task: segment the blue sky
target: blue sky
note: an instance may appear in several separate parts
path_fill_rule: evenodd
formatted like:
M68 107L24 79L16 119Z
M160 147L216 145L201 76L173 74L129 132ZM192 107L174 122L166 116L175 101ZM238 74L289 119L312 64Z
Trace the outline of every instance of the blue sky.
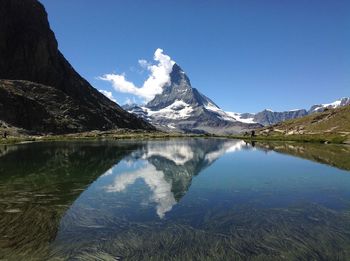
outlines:
M244 112L256 112L268 107L275 111L309 107L313 104L330 102L344 96L350 96L350 1L344 0L330 1L322 0L244 0L238 1L204 0L200 1L168 0L106 0L102 1L82 0L41 0L48 13L51 26L57 37L60 49L76 70L96 88L111 91L119 103L123 104L128 98L132 99L132 95L115 91L110 83L97 78L102 75L112 73L125 73L127 79L139 87L148 76L147 70L143 70L138 64L139 59L152 60L155 49L160 48L183 68L191 80L193 86L209 97L222 108L229 111Z

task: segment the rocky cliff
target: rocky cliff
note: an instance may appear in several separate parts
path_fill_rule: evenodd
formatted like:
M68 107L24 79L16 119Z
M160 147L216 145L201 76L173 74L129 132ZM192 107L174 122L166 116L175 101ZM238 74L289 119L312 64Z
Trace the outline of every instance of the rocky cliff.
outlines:
M35 0L0 0L0 79L13 80L24 80L28 82L9 81L1 82L0 87L1 94L0 99L0 108L3 108L0 115L0 120L10 120L12 125L35 131L60 133L65 132L73 132L93 130L103 130L115 128L145 129L152 130L153 126L127 112L93 88L89 83L76 72L58 49L58 44L54 34L50 28L46 12L42 4ZM16 108L5 98L10 96L16 100ZM73 124L66 126L62 119ZM46 120L37 121L41 118L46 118ZM44 106L50 104L50 109ZM21 91L22 86L26 89ZM30 88L29 95L26 93ZM9 89L12 85L14 89Z

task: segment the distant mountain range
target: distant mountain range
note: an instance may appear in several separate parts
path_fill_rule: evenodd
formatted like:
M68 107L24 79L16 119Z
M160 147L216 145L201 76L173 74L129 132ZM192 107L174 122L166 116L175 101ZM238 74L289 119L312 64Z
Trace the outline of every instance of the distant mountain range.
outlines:
M36 0L0 0L0 80L0 102L0 125L18 127L36 133L69 133L94 130L106 130L120 128L154 130L152 125L125 111L118 105L107 98L93 87L76 72L58 49L58 44L54 34L50 28L46 12L42 4Z
M350 104L350 98L344 98L329 104L325 104L313 105L309 110L301 109L279 112L275 112L271 110L267 109L257 113L239 113L223 111L210 99L191 86L190 80L183 70L175 62L170 77L170 84L164 86L162 93L155 96L156 97L145 105L130 104L122 106L124 109L151 123L158 128L167 131L178 131L190 133L234 134L259 128L263 126L267 126L292 119L300 118L310 114L323 111L328 108L336 108Z
M280 112L276 112L268 109L262 111L254 114L250 113L234 113L226 112L234 117L238 117L239 119L257 123L267 126L271 125L288 120L293 119L300 118L313 113L322 112L326 109L332 109L348 105L350 104L350 97L345 97L347 98L342 98L334 102L327 104L320 104L311 106L309 110L304 109L300 109Z
M256 136L268 136L272 139L274 135L287 139L304 140L308 137L308 139L320 142L345 143L350 144L350 105L346 105L338 101L337 102L323 106L323 112L311 113L304 117L278 123L272 126L265 127L256 131ZM332 108L327 110L326 108Z

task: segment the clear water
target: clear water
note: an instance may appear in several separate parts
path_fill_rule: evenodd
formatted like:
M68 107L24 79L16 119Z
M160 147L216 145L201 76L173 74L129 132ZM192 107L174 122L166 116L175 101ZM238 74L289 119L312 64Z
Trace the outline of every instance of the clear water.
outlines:
M168 140L63 143L36 143L0 147L0 259L11 260L350 260L350 148L345 146L286 143L260 143L250 144L243 141L223 139L172 139Z

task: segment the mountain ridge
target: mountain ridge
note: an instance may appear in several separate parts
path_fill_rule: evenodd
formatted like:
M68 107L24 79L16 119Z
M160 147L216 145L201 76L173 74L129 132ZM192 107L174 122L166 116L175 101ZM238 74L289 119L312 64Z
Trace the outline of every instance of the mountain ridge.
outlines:
M302 141L306 140L309 141L325 142L342 143L346 143L350 144L350 104L342 106L336 108L328 109L318 113L313 113L303 117L278 123L274 125L265 127L256 131L256 135L260 137L266 136L269 139L282 139Z
M4 97L16 97L16 104L21 108L16 108L5 99L0 99L0 108L5 108L0 116L0 120L11 119L10 124L17 127L26 128L30 127L29 131L49 133L57 133L76 132L94 130L104 130L118 128L141 129L154 130L153 126L124 111L121 107L107 98L93 87L83 78L78 74L58 49L58 44L49 24L44 6L36 0L10 0L0 0L0 16L3 20L0 24L0 68L0 79L13 81L2 82L0 87ZM46 117L48 113L38 99L30 98L20 91L14 94L15 87L9 92L8 87L15 84L17 80L30 82L30 87L37 83L37 88L31 88L32 92L38 89L42 91L42 95L48 99L43 103L47 104L55 100L55 97L46 96L50 93L62 97L69 97L76 106L67 111L58 109L63 105L57 102L54 107L59 111L59 115L50 114L50 119L45 122L41 122L43 126L36 124L35 117ZM63 118L76 123L70 128L62 127L63 122L56 124L63 114ZM21 112L32 111L32 115L27 115L27 124L23 124ZM17 113L9 116L8 113ZM57 90L52 92L52 88Z
M131 104L123 105L123 108L141 118L150 122L159 128L166 131L197 132L219 134L235 134L238 132L244 132L259 128L263 126L270 126L282 122L293 119L301 118L310 114L323 111L327 109L350 104L350 98L343 98L335 102L328 104L313 105L308 109L300 109L278 112L267 109L257 113L239 113L224 111L209 98L192 86L189 78L176 62L170 74L170 84L164 85L162 93L158 94L150 101L144 105ZM203 126L198 126L199 120Z
M328 109L332 109L344 106L350 104L350 97L343 97L331 103L327 104L321 104L313 105L308 109L299 109L283 111L273 111L269 109L264 109L263 111L255 113L243 113L225 112L227 113L240 118L241 119L248 119L252 122L260 123L265 126L268 126L276 124L280 122L286 121L288 120L300 118L314 113L321 112Z

